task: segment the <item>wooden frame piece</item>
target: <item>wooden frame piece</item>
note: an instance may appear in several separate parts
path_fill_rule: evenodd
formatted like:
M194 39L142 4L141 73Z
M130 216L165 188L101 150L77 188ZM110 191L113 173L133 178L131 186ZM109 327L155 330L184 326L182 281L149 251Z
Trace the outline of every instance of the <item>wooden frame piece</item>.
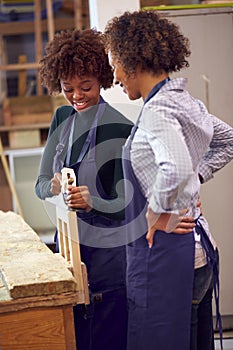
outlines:
M77 220L76 212L63 208L57 206L56 209L57 223L59 250L61 254L68 263L75 279L77 283L79 292L83 295L83 304L90 304L89 296L88 281L87 275L86 266L81 260L79 240Z

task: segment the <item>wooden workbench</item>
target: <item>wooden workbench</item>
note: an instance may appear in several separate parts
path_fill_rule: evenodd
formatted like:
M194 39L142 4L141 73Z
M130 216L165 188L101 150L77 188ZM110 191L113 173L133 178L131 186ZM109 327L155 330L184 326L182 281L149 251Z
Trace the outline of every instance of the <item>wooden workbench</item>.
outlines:
M54 253L43 243L42 243L37 235L25 222L20 216L12 212L4 212L0 211L0 350L22 350L26 349L35 350L54 350L76 350L73 317L73 305L81 302L82 298L79 292L77 284L64 259L59 255Z

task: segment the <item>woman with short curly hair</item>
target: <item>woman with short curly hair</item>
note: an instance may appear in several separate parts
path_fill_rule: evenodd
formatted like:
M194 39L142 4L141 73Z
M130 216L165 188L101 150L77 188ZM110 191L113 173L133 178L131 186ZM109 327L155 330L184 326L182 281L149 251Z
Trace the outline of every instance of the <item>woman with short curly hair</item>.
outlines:
M127 320L127 305L125 279L125 236L121 223L124 218L124 191L121 158L122 147L131 130L132 123L102 99L100 92L101 88L106 89L112 86L113 74L99 32L93 29L84 31L74 30L69 30L56 33L52 41L47 44L45 56L40 61L40 75L42 83L48 90L50 95L63 94L69 105L63 105L55 111L51 124L48 138L42 158L36 186L36 195L42 199L59 195L61 191L61 169L65 166L74 170L76 177L76 186L69 185L66 201L67 209L77 210L80 243L81 259L87 265L87 270L90 294L91 305L77 305L74 309L74 314L77 348L79 350L126 350Z
M51 95L56 95L62 92L62 88L60 82L65 79L77 76L79 77L87 75L95 76L102 88L106 89L112 87L113 77L112 69L109 64L107 56L103 49L103 47L100 43L100 33L97 31L88 29L84 31L72 30L61 31L60 33L56 33L53 40L46 45L46 50L47 54L40 60L40 76L42 84L47 87L48 90Z
M132 204L126 207L126 217L135 223L128 227L128 235L136 237L127 247L127 294L129 302L128 343L128 350L208 350L213 349L212 298L214 272L217 281L217 257L216 244L207 229L207 224L200 213L200 209L197 205L200 186L199 172L205 156L208 161L212 156L213 150L207 153L216 126L225 124L210 114L202 102L192 97L185 88L187 81L182 78L172 78L168 75L189 66L187 59L190 54L188 39L182 35L178 26L155 11L139 11L131 13L127 12L109 21L103 35L111 64L114 70L115 83L120 85L131 100L143 98L143 107L136 123L123 149L123 161L124 177L132 184L126 188L126 201L132 198ZM182 215L189 215L196 218L196 229L186 234L174 233L174 228ZM232 129L228 126L223 126L229 132L228 136L232 139ZM135 195L132 197L132 187Z

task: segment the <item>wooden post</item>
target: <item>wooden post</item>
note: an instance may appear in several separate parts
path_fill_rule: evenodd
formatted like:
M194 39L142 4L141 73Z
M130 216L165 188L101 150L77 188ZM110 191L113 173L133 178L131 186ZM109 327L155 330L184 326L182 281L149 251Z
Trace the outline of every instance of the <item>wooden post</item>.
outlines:
M6 86L6 73L0 70L0 103L3 101L7 94L6 91L7 91ZM6 52L5 43L3 37L0 36L0 64L6 64Z
M0 154L3 166L3 167L11 192L16 204L17 210L20 216L23 218L23 213L16 189L11 175L6 157L4 153L3 144L2 146L1 136L0 139Z
M26 95L27 83L27 74L25 69L21 69L23 70L19 70L18 75L18 96L24 96ZM18 58L18 62L19 64L23 63L27 63L27 56L25 55L20 55Z
M35 0L34 5L35 23L34 21L35 40L35 47L36 59L36 63L40 63L39 62L42 57L42 36L41 17L41 1L39 0ZM37 95L42 95L42 86L40 83L39 75L37 73Z
M52 1L50 0L46 0L47 19L48 23L48 38L50 42L53 38L55 30L54 27L54 21L53 14Z
M82 30L82 0L75 0L74 2L74 6L75 22L75 28Z

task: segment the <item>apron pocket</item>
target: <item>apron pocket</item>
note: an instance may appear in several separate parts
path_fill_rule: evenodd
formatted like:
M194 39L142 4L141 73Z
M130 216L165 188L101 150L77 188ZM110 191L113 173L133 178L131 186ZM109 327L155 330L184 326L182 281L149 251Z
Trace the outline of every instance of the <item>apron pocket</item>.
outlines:
M141 307L147 307L148 303L148 270L150 253L151 249L148 247L142 246L144 247L137 247L129 245L127 247L127 295L128 299L132 300L135 304Z

